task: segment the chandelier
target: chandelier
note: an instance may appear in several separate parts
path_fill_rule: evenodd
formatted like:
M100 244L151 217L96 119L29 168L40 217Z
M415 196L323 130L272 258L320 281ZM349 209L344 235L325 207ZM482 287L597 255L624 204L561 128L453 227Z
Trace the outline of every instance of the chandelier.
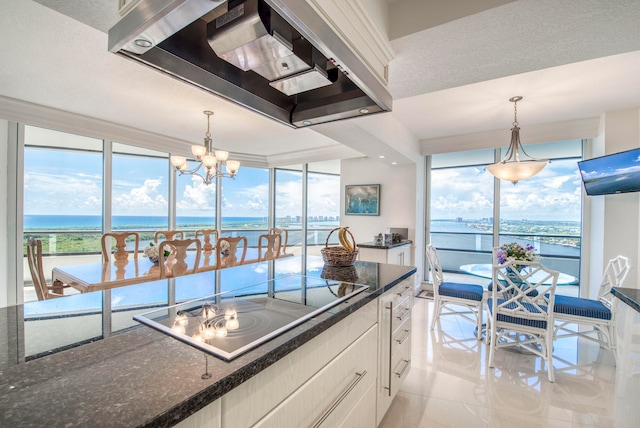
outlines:
M522 100L522 96L514 96L508 100L514 103L514 119L510 145L504 157L497 163L485 167L491 174L500 179L511 181L514 185L519 181L529 178L537 174L545 167L549 160L539 159L529 156L524 150L521 143L519 133L520 130L517 118L517 102Z
M193 145L191 148L192 153L199 163L195 168L189 170L189 164L186 157L174 155L170 156L170 162L181 175L186 174L190 174L200 177L206 185L211 184L216 177L225 177L234 178L240 167L240 161L228 160L229 152L222 150L217 150L213 149L210 129L210 118L214 114L211 110L202 112L207 116L207 130L204 140L204 145ZM202 173L198 172L202 167Z

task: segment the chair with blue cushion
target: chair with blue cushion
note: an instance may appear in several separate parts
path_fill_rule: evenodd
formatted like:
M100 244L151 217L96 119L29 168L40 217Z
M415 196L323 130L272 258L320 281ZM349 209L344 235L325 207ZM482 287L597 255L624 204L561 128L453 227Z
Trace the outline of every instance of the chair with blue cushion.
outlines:
M431 329L434 329L436 323L439 319L441 315L458 315L477 324L477 336L480 341L481 336L483 317L483 300L484 290L481 285L464 283L446 282L444 280L443 273L437 251L433 245L429 244L426 251L433 281L434 293L434 308ZM464 307L462 311L455 308L457 307ZM447 309L447 311L443 313L443 309Z
M622 287L630 270L629 258L619 255L609 261L603 275L597 299L590 299L567 296L556 296L554 309L556 322L555 331L556 339L578 336L599 343L601 347L612 350L615 356L616 345L615 318L615 307L617 300L611 294L611 287ZM591 328L581 331L572 328L572 324L584 325Z
M500 284L498 287L494 286L490 297L487 302L489 312L490 334L489 344L490 348L489 357L489 367L494 368L494 355L496 349L516 346L544 359L547 364L548 377L550 382L554 382L552 355L554 332L554 309L555 294L559 272L548 269L538 262L515 260L510 260L501 265L493 264L493 284ZM536 282L531 281L531 276L541 274ZM515 266L523 266L527 269L519 269Z

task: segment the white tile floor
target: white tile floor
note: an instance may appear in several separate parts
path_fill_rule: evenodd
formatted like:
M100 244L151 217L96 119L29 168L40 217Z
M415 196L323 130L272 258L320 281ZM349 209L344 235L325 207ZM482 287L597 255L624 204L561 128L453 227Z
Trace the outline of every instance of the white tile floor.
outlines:
M381 425L382 428L435 427L614 427L613 416L615 384L615 368L613 354L584 339L568 338L555 341L554 349L555 384L547 380L547 371L540 358L505 350L496 350L495 369L488 368L488 347L474 338L474 324L458 316L445 316L433 331L429 328L434 301L416 297L414 307L412 345L412 368Z

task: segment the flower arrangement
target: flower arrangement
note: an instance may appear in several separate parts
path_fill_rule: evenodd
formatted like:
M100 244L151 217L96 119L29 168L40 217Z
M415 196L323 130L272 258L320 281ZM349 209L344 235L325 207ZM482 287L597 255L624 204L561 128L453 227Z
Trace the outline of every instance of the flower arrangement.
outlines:
M495 257L498 264L503 264L510 260L533 261L537 260L539 256L535 252L533 246L529 244L525 246L523 246L515 242L507 244L503 244L496 250ZM522 267L518 265L514 265L518 270Z
M146 247L145 247L143 252L144 256L148 257L153 263L158 263L159 259L159 248L152 243L148 243L150 244ZM168 257L171 253L167 250L164 250L164 257Z
M225 240L221 240L220 243L220 253L225 256L229 255L229 250L230 246L229 242Z

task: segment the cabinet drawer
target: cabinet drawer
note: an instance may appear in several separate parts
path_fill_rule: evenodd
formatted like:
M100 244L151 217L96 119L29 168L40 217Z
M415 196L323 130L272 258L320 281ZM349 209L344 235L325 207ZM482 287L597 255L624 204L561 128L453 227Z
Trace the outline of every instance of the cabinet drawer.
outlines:
M257 427L275 427L279 428L287 426L296 427L308 426L329 427L339 426L357 407L362 397L376 383L376 375L377 359L371 357L376 355L377 335L377 326L373 326L370 330L267 415L256 424ZM375 414L375 400L368 402L370 406L370 412Z
M222 425L226 428L243 428L251 426L273 409L352 344L372 327L376 325L377 315L377 301L373 301L275 363L226 394L222 398ZM374 373L371 377L376 378Z
M402 300L398 303L394 304L393 303L387 308L390 312L391 319L392 325L391 331L396 332L400 327L402 325L410 319L412 311L412 300L410 296Z

